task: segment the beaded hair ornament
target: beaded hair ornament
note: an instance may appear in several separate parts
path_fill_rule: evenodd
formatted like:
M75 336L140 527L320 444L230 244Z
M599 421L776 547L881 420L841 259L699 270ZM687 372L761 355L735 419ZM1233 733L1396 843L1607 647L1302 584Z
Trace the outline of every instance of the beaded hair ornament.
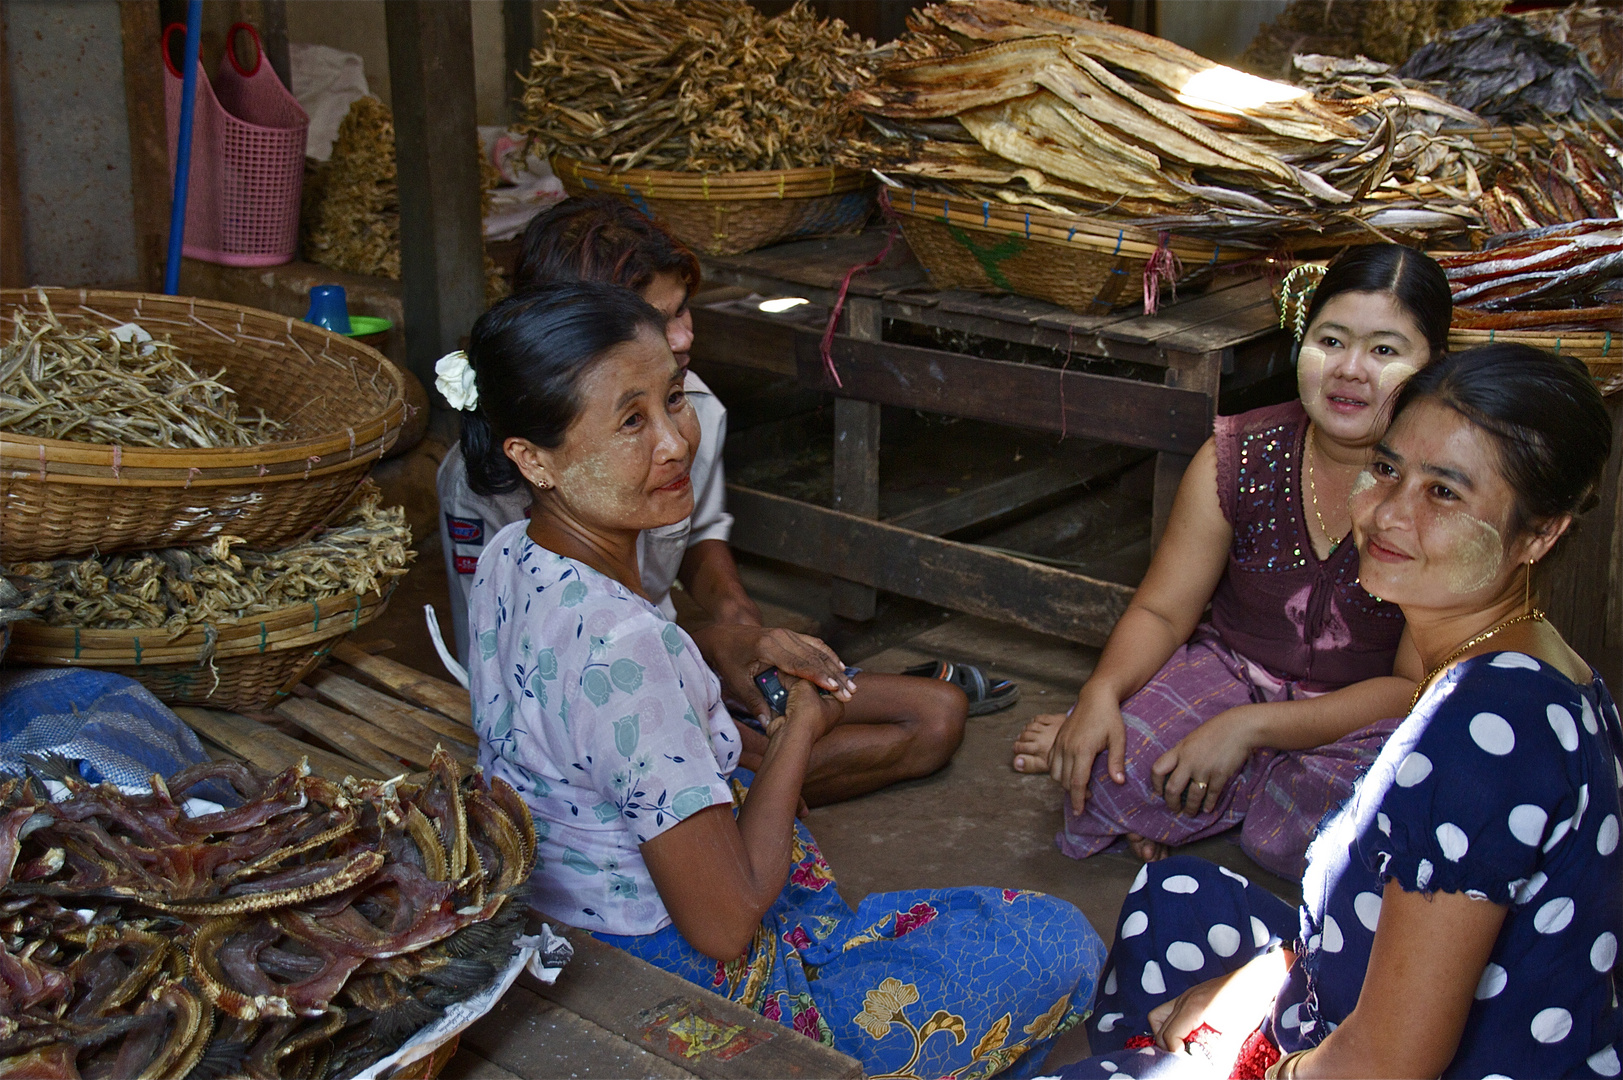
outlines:
M1296 267L1287 273L1282 283L1279 304L1279 322L1281 327L1291 332L1295 342L1301 342L1306 329L1307 313L1312 303L1314 295L1327 270L1325 265L1308 263Z

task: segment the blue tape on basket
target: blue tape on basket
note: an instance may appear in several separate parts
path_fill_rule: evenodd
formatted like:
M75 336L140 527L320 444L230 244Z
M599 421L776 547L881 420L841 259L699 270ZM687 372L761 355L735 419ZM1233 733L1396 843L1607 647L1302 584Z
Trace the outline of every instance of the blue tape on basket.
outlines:
M916 200L917 192L910 189L910 210L916 211Z
M1030 230L1030 217L1029 212L1025 214L1025 237L1029 240L1031 235Z
M1603 358L1609 355L1610 348L1612 341L1612 331L1606 331L1604 338L1602 356Z
M80 659L81 649L80 628L74 627L74 659Z
M318 602L311 601L311 605L313 613L313 624L312 628L313 632L319 630L321 619L321 615Z
M1495 341L1496 331L1491 329L1490 328L1489 335L1489 342L1492 343Z
M1561 350L1562 338L1557 337L1554 350L1554 354L1558 356L1561 354Z
M1069 230L1067 236L1067 242L1071 241L1074 237L1075 232L1077 231L1077 226L1073 225Z
M983 225L989 226L989 209L990 211L989 201L983 201Z
M1214 252L1210 260L1208 265L1214 265L1218 259L1221 249L1221 245L1219 242L1214 248Z
M143 649L139 637L134 638L135 662L138 666L142 664L142 657Z
M1119 231L1116 246L1112 254L1114 256L1119 254L1121 246L1124 241L1124 231Z
M353 617L352 622L352 630L358 629L360 616L362 609L362 600L358 593L356 597Z
M267 629L266 624L262 621L259 625L260 632L259 647L259 651L262 655L267 649Z

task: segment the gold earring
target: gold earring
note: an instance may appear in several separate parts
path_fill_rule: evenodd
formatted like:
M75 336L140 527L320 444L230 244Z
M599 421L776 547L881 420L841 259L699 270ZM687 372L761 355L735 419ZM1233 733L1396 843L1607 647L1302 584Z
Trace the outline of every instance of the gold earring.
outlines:
M1524 606L1525 612L1530 613L1532 610L1531 597L1531 573L1535 560L1529 559L1526 565L1526 570L1524 578Z

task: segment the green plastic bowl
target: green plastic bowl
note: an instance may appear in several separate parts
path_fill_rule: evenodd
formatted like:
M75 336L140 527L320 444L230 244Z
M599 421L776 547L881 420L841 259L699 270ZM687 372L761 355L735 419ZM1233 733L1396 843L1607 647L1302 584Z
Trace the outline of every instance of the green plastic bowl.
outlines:
M351 330L347 336L354 337L362 337L384 332L393 327L392 320L386 318L356 315L350 315Z

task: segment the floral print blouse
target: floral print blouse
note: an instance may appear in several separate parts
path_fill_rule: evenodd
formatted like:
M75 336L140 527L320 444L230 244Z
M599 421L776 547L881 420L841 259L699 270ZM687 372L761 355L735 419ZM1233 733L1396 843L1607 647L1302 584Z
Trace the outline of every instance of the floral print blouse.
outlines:
M483 770L512 784L532 809L538 837L538 862L531 880L531 902L549 916L577 927L617 935L653 934L671 923L639 851L640 846L711 804L732 804L728 778L738 762L738 731L722 702L719 683L689 636L646 600L590 567L536 545L520 520L501 529L479 557L470 600L470 685Z

